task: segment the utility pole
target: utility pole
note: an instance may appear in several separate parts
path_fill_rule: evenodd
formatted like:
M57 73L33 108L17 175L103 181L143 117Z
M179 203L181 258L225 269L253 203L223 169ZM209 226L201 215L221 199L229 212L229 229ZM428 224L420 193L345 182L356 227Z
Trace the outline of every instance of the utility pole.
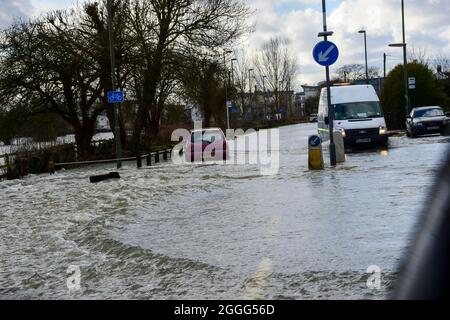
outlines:
M113 23L112 0L107 0L108 22L109 43L110 49L111 69L112 91L116 91L117 87L115 57L115 50L113 32ZM119 114L119 105L116 103L114 103L114 119L115 139L116 151L117 167L119 170L122 166L122 162L118 160L122 158L122 152L120 131Z
M384 74L384 79L386 79L387 75L387 69L386 71L387 65L387 55L385 52L383 55Z
M329 66L326 66L326 74L327 92L328 114L329 127L330 145L330 160L331 166L336 166L337 164L336 151L336 147L334 139L334 108L331 103L331 92L330 73ZM334 33L327 30L327 25L326 2L326 0L322 0L323 22L323 32L319 34L319 38L323 36L325 41L327 41L329 36L330 36Z

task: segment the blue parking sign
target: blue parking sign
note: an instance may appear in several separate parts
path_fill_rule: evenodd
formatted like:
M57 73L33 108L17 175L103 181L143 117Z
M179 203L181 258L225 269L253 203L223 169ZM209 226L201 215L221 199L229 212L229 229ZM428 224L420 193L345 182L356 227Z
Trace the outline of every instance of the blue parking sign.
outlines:
M125 101L124 92L122 91L111 91L107 93L108 103L111 104L122 103Z

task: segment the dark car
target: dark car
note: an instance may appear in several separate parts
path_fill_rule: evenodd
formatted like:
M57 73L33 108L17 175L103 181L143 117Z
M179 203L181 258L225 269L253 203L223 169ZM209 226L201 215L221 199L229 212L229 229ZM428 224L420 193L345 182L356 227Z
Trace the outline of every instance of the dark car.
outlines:
M414 138L423 135L436 134L440 134L444 133L446 126L450 124L450 119L446 115L441 107L436 106L434 107L422 107L413 109L408 117L406 122L407 134L409 137Z

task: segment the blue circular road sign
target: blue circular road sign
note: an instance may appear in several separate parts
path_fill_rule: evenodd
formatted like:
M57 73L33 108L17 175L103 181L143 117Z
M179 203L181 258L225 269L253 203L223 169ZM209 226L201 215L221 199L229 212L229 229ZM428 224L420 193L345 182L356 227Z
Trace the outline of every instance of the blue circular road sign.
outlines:
M321 138L318 136L311 136L309 139L309 143L310 147L315 148L319 147L321 143Z
M332 42L328 41L322 41L316 45L313 51L313 55L316 62L321 65L324 66L330 66L334 64L338 59L339 55L339 51L337 46Z

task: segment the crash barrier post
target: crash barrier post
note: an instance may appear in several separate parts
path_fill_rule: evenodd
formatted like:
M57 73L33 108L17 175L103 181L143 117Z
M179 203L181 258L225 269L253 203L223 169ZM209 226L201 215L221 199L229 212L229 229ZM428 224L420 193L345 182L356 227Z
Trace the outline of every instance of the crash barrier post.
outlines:
M55 166L53 161L50 161L48 164L48 171L50 174L54 174L55 172Z
M344 139L343 134L340 132L334 132L334 139L336 147L336 157L337 163L344 163L346 160L345 150Z

